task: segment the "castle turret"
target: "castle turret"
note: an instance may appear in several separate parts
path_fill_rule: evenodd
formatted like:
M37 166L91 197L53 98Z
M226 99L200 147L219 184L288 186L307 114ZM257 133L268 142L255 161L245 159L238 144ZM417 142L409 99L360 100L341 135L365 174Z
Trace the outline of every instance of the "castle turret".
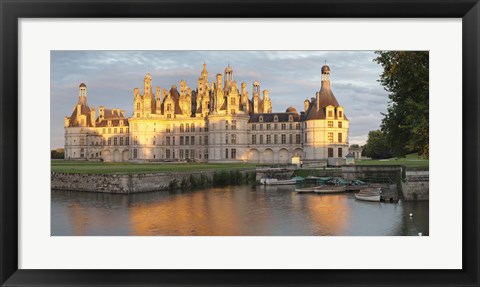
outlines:
M77 103L84 105L82 104L86 104L86 100L87 94L86 85L85 83L81 83L79 86L79 102Z
M225 70L224 72L225 80L224 89L226 93L229 93L231 89L233 80L233 69L228 65Z
M206 69L206 63L203 64L203 69L201 73L201 77L205 84L206 83L208 82L208 71Z

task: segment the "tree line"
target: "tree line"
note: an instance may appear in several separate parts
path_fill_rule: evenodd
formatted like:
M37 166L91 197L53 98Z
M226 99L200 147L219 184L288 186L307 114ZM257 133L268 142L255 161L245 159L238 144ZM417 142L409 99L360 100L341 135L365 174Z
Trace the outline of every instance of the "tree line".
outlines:
M376 51L377 57L373 60L384 67L379 81L388 93L389 101L386 113L382 113L383 117L380 129L369 132L367 142L364 148L364 155L376 159L395 157L402 157L411 153L417 153L423 157L428 159L429 151L429 51Z

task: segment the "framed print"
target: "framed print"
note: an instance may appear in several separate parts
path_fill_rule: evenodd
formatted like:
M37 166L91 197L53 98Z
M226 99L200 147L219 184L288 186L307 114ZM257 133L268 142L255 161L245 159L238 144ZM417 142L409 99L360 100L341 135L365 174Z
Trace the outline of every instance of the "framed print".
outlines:
M2 27L1 88L1 256L0 277L2 286L201 285L429 285L478 286L478 133L479 5L477 1L354 2L344 1L259 2L179 1L116 2L112 1L0 2Z

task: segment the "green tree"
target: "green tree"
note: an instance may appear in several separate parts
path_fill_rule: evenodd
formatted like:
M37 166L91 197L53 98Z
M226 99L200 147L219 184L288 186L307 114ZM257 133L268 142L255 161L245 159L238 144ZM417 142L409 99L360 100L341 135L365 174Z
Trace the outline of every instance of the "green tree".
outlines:
M429 153L429 51L378 51L375 61L379 64L383 66L384 70L379 81L389 93L390 102L381 124L381 128L386 137L387 142L395 156L404 156L409 153L415 152L427 158Z
M387 141L386 135L380 130L376 130L374 131L370 131L368 135L367 143L363 148L363 153L364 155L373 159L382 159L391 158L392 156L391 150L389 145Z
M51 150L51 159L63 159L64 157L64 152L60 152L56 150Z

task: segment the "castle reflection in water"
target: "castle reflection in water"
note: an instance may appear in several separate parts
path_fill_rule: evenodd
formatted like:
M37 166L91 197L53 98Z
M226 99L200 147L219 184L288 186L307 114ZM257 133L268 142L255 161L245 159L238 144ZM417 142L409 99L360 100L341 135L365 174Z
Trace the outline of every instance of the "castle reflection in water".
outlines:
M166 235L183 236L259 236L368 235L383 236L416 235L421 231L424 236L429 234L428 217L428 202L401 202L397 204L360 202L356 200L352 194L316 195L302 195L292 192L292 187L276 187L268 188L262 187L236 186L224 188L211 188L203 190L183 192L182 191L156 192L126 195L57 191L52 191L52 236L72 235L77 236L93 235L160 236ZM413 219L407 215L412 212L416 215Z

